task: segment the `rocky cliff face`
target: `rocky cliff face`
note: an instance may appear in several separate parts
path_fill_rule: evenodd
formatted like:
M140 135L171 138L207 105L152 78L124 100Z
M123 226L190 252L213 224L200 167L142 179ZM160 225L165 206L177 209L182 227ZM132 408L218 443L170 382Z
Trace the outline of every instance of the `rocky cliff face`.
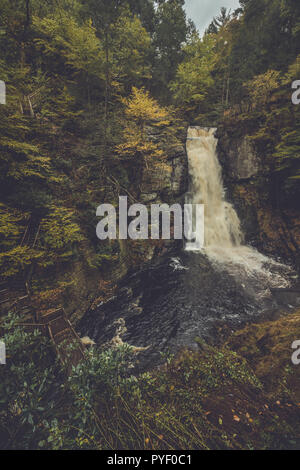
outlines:
M164 150L164 155L162 159L150 165L144 165L141 172L133 178L133 185L137 202L148 205L150 214L150 205L155 204L165 204L184 203L184 196L188 189L188 163L185 145L186 135L186 130L182 131L179 136L172 136L171 138L163 132L151 127L147 129L148 135L153 142L161 141L160 142ZM142 241L138 243L131 240L126 240L126 247L128 255L127 264L127 268L132 267L132 257L136 257L139 264L152 259L173 249L178 242L173 240L164 240L154 241L152 240Z
M107 261L104 266L99 269L92 268L87 261L91 253L83 255L81 260L77 261L73 273L73 285L69 287L66 297L65 308L74 321L79 320L87 309L92 305L96 305L114 294L113 289L121 278L125 276L132 268L136 269L149 260L153 260L173 250L180 241L168 240L128 240L117 240L118 248L116 252L115 259ZM120 194L128 195L128 206L135 202L144 204L148 207L152 204L165 204L183 203L188 186L188 165L185 147L186 129L183 129L178 133L172 129L167 129L163 131L150 126L147 130L148 135L153 142L160 142L164 151L163 159L142 166L137 157L135 169L131 162L130 164L128 192L120 189ZM106 202L110 202L112 198L116 199L116 195L108 195Z
M223 169L223 177L227 192L227 196L234 204L240 218L247 243L252 244L260 250L272 256L284 258L300 266L299 252L300 242L300 233L299 214L292 209L279 207L276 196L276 181L264 158L264 154L257 149L251 136L244 130L242 135L238 135L224 125L219 128L218 133L219 142L218 146L219 156Z
M140 199L143 204L152 203L170 203L181 202L183 196L187 190L187 159L184 146L182 145L173 150L172 154L169 155L165 163L154 168L145 169L142 176L142 180L140 186Z
M248 136L242 137L228 142L227 165L227 171L232 180L237 181L249 180L249 179L257 176L261 165L261 161L255 150L254 146Z

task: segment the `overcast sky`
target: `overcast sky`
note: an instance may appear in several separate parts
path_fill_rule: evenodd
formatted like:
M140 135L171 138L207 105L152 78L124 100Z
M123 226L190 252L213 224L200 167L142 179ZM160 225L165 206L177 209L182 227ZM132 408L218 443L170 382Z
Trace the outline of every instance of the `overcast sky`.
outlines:
M201 34L203 33L210 23L214 16L218 15L219 11L222 6L229 8L233 10L239 7L239 0L185 0L187 16L193 20L199 30Z

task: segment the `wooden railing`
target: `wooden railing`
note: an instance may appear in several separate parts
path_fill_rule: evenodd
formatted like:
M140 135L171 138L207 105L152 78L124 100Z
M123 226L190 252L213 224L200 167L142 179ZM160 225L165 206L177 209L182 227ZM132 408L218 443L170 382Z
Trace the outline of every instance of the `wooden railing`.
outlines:
M3 281L0 284L0 305L12 303L11 305L13 305L17 302L19 298L23 298L24 296L29 294L29 290L28 281L30 266L29 270L25 270L23 274L16 277L10 281ZM35 218L31 217L27 225L19 245L22 247L27 246L32 249L36 246L38 239L40 231L40 220Z
M68 371L72 366L76 366L84 357L84 347L80 339L73 326L69 320L63 308L59 306L59 308L46 313L37 318L38 323L47 327L47 331L54 346L57 354L62 364L68 368Z
M61 363L69 375L73 366L77 365L81 360L85 358L84 347L72 324L69 320L63 308L59 307L48 312L41 314L32 313L31 321L19 323L16 325L24 327L26 331L31 331L38 330L43 334L49 337L53 345L55 351Z
M76 366L84 357L84 346L62 307L45 312L41 314L37 314L32 304L29 292L28 281L29 274L25 272L22 277L16 278L8 285L7 281L0 284L0 304L9 304L10 311L18 311L23 322L17 325L22 326L27 330L32 331L37 329L49 337L61 362L70 374L72 366ZM37 243L40 231L40 220L32 218L29 221L20 243L20 246L27 246L34 249Z

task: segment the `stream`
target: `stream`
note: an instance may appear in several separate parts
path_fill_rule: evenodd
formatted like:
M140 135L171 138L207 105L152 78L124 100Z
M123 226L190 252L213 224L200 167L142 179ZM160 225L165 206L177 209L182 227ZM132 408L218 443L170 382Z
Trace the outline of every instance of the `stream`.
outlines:
M149 369L163 361L164 355L175 352L185 347L197 348L202 339L212 343L218 341L220 328L226 327L229 331L238 329L247 323L275 318L280 310L291 311L300 305L300 295L292 292L283 302L279 292L288 292L296 281L297 276L291 267L263 255L253 248L244 244L238 216L233 206L226 201L222 178L222 173L217 154L217 140L215 136L216 129L208 129L197 127L189 127L187 145L190 179L190 190L187 196L187 202L205 205L205 244L203 250L192 250L189 243L180 249L156 259L124 277L119 284L117 295L86 313L78 326L82 336L88 336L99 345L116 345L125 342L137 348L138 363L141 370Z

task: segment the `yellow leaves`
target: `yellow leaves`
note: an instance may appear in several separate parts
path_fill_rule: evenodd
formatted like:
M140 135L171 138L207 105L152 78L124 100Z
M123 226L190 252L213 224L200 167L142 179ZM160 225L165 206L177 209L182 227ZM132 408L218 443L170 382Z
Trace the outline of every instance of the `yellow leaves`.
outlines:
M122 156L133 156L139 154L147 159L152 158L150 159L157 158L162 158L164 154L163 151L158 148L154 143L150 142L143 142L139 140L135 140L133 139L117 146L116 149L118 154Z
M5 240L5 245L16 244L17 240L21 235L23 227L18 223L25 219L26 214L25 214L2 203L0 203L0 238Z
M255 76L253 79L245 83L244 82L244 87L248 90L251 100L253 104L265 104L269 99L271 95L275 90L279 88L281 81L281 72L273 70L268 70L266 73Z
M9 277L13 276L26 266L30 265L34 259L38 259L42 254L34 250L33 250L26 246L20 246L20 245L8 251L0 254L0 266L3 277Z
M146 135L145 130L146 123L157 126L165 126L169 125L168 112L165 108L161 108L157 103L144 88L140 89L133 87L131 96L127 99L123 98L122 101L125 106L125 115L128 120L123 133L123 143L117 146L116 149L117 153L124 156L129 155L133 156L137 153L146 158L159 159L163 157L164 153L159 147L159 145L150 140L152 139Z
M124 98L122 100L126 107L125 113L128 118L133 119L136 123L140 125L145 124L146 121L155 121L159 123L160 121L164 120L166 126L169 121L166 120L168 113L166 109L159 106L156 100L151 97L149 91L147 91L143 88L139 89L133 86L132 91L132 95L128 99Z
M7 171L7 176L10 176L17 180L20 180L27 177L35 177L41 179L45 179L48 174L50 170L50 158L41 156L32 155L28 157L27 161L21 163L13 162L12 163L8 172Z
M74 220L74 212L68 209L61 207L52 207L52 210L48 216L41 221L41 242L44 252L44 260L42 260L44 266L52 264L57 261L64 261L73 256L73 246L75 243L80 242L83 238L79 225Z
M117 152L120 154L132 154L135 152L139 152L140 148L143 144L142 140L139 134L137 127L133 124L131 125L127 125L124 130L123 136L124 142L121 144L117 146Z
M166 121L162 121L154 122L153 125L157 127L161 127L170 125L170 121L168 120L164 120Z

